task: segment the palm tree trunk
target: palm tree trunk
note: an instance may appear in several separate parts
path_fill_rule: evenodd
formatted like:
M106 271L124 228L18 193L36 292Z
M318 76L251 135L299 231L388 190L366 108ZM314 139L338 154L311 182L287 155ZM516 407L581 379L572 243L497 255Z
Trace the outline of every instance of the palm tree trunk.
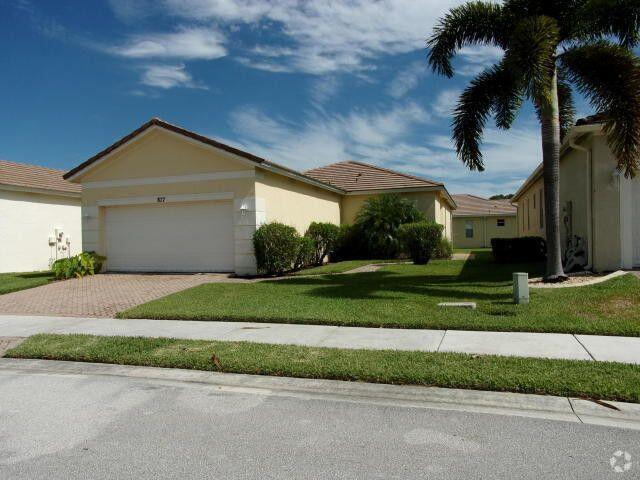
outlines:
M561 281L567 278L563 270L561 249L560 232L560 140L559 106L557 88L557 72L554 71L549 99L541 108L541 130L543 153L543 168L545 223L547 247L547 260L545 281Z

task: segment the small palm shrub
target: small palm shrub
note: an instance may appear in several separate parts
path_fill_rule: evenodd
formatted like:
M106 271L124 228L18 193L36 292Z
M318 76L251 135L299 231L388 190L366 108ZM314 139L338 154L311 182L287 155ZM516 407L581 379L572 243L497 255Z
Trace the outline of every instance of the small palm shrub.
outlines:
M327 255L334 250L341 228L334 224L325 222L312 222L306 231L305 236L314 242L314 252L310 262L315 265L321 265Z
M425 221L410 223L401 225L398 230L398 236L404 249L409 255L415 264L427 264L434 254L441 240L443 227L442 225L433 222Z
M438 259L450 259L453 254L453 248L452 244L450 240L443 236L436 247L433 254L433 258Z
M358 225L341 224L339 228L337 237L334 248L330 253L330 261L333 262L348 260L359 259L367 257L367 247L361 229Z
M253 235L253 243L255 255L259 272L271 275L280 275L292 269L296 262L299 252L300 236L294 227L288 226L278 222L272 222L260 226Z
M82 278L87 275L93 275L101 270L103 263L107 258L99 255L94 252L83 252L75 256L59 259L54 262L51 267L56 279Z
M420 222L425 220L425 216L411 201L396 194L386 194L368 198L356 216L356 225L361 231L365 241L368 255L372 258L395 258L400 251L400 243L398 237L398 230L401 224Z

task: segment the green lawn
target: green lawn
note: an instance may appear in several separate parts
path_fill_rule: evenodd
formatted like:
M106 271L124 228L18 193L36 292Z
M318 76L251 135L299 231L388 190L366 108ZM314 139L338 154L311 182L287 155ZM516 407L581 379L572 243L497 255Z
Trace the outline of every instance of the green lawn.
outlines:
M640 367L626 364L599 362L554 360L491 356L472 356L463 354L354 350L259 344L240 342L221 342L129 337L100 337L84 335L35 335L7 353L7 357L50 359L218 371L252 374L403 384L583 397L634 402L640 402Z
M135 307L117 315L126 318L250 321L385 327L581 333L590 334L640 336L640 281L634 275L627 275L593 286L559 289L531 290L531 304L515 306L511 299L511 275L513 271L527 271L534 276L541 275L542 265L502 265L491 263L489 253L479 252L473 261L434 260L425 266L406 264L385 266L377 272L345 275L322 275L246 284L219 283L205 284ZM444 309L436 306L442 301L476 301L478 310Z
M45 272L8 273L0 273L0 294L3 294L34 287L46 284L54 280L53 272L47 271Z
M356 268L372 264L387 263L395 263L404 262L401 260L348 260L350 261L345 261L333 263L329 263L321 266L308 268L295 272L296 276L305 275L323 275L328 274L343 273Z

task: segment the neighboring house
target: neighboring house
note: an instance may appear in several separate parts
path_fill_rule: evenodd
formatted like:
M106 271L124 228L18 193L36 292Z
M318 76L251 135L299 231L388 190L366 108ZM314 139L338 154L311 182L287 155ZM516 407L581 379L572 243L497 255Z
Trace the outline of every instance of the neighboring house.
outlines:
M63 171L0 160L0 250L0 272L23 272L47 270L55 259L79 253L82 245L81 232L81 189L80 185L63 180Z
M453 213L453 244L455 248L480 248L491 247L491 238L509 238L517 236L516 207L510 204L511 200L491 200L468 194L458 194L452 196L458 207Z
M82 185L82 222L84 250L93 250L107 257L106 268L112 271L215 271L254 275L256 268L252 245L253 232L264 222L277 221L293 226L302 234L312 221L339 223L352 220L354 207L367 196L385 192L396 192L415 198L432 220L442 220L445 225L455 204L443 185L368 165L349 162L334 165L330 179L318 169L304 174L157 119L153 119L64 175L65 179ZM360 183L366 185L363 189L351 187ZM349 166L357 167L355 174Z
M616 168L617 160L608 146L600 115L579 120L563 140L560 163L561 240L566 263L578 263L589 269L604 271L640 266L640 178L626 179ZM542 165L539 165L516 193L512 201L518 205L518 236L537 235L545 237L544 190L542 175Z
M372 196L382 193L396 193L413 201L429 220L437 222L444 226L443 234L451 241L452 229L452 210L456 208L455 202L442 183L432 181L360 162L350 161L336 163L306 171L305 174L341 189L345 192L341 200L341 223L352 224L358 212L366 200Z

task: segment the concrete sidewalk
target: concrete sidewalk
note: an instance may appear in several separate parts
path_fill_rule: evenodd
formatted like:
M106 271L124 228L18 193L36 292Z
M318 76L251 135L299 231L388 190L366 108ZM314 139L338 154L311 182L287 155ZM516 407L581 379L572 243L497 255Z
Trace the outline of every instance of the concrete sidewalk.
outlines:
M0 337L23 337L39 333L86 334L109 336L135 336L234 341L342 348L382 349L435 352L455 352L486 355L496 355L596 361L611 361L640 364L640 338L543 333L463 331L371 328L260 323L124 319L0 315Z

